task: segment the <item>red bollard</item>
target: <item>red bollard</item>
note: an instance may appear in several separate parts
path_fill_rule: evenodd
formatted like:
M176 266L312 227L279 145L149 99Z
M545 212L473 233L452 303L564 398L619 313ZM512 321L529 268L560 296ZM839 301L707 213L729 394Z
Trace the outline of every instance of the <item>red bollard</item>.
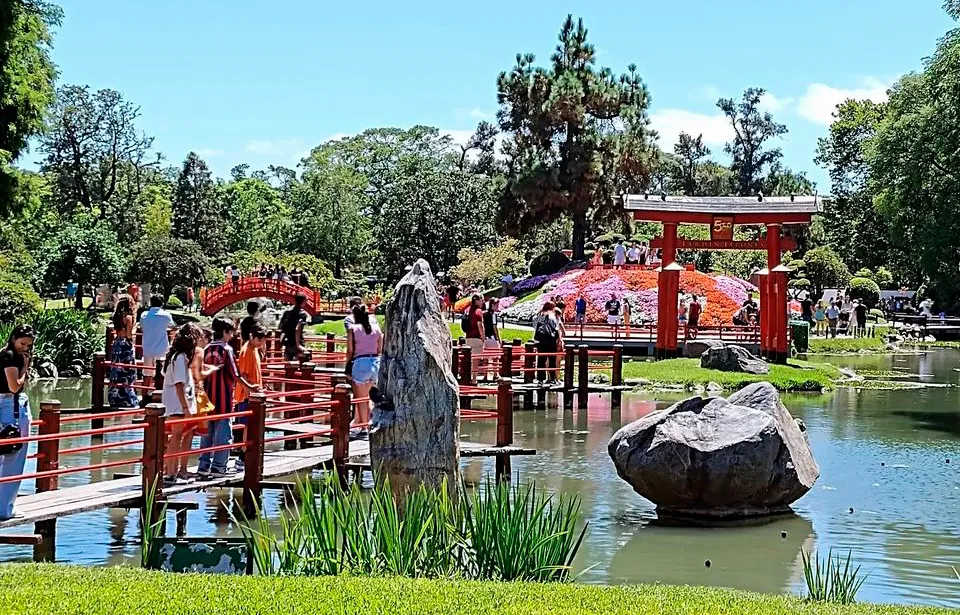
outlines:
M497 399L497 424L496 447L506 447L513 444L513 402L512 379L501 379L498 384ZM511 469L510 456L502 452L496 456L496 479L498 483L510 479Z
M34 532L42 537L41 542L34 546L33 561L42 562L51 562L55 560L56 518L36 522ZM41 401L39 418L41 423L38 429L38 435L60 434L60 418L61 402L54 400ZM37 472L55 471L59 469L59 439L51 439L39 441L37 445ZM37 477L35 482L36 492L41 493L58 489L58 476L53 476Z
M151 489L154 493L154 503L162 499L163 478L165 451L167 438L165 430L165 407L161 404L151 403L146 406L145 413L145 424L142 466L142 494L144 507ZM153 515L158 515L159 511L155 505ZM148 522L152 523L157 520L151 518Z
M349 435L351 415L352 389L348 384L337 384L333 393L333 401L331 423L333 446L333 463L341 485L346 487L348 474L346 466L349 454Z
M262 393L251 393L249 397L248 409L251 413L246 422L245 437L245 458L243 482L243 500L244 512L248 518L252 518L257 514L261 501L262 489L261 484L263 476L266 405L266 396Z

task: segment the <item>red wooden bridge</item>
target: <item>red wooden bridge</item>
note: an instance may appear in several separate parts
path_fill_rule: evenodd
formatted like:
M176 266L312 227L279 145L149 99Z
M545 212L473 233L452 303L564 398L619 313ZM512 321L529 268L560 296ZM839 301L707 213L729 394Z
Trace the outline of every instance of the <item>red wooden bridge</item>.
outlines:
M229 281L218 287L206 291L201 302L201 315L212 316L234 304L258 298L268 298L293 304L297 294L301 293L307 298L303 308L308 314L315 315L322 311L321 300L319 291L298 285L284 280L256 277L244 277L235 282Z

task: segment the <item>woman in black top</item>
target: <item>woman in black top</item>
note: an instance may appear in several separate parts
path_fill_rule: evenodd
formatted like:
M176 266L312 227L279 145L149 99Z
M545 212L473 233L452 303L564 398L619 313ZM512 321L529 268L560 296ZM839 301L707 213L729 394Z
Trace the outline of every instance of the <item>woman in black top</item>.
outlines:
M0 377L0 428L12 425L17 428L21 437L29 436L31 418L28 400L24 390L31 367L32 353L35 335L33 329L28 325L20 325L13 330L5 348L0 354L0 369L3 373ZM0 456L0 478L23 474L28 447L24 445L16 451ZM0 520L8 519L13 516L14 503L19 489L20 481L0 482Z
M133 336L133 313L130 298L125 295L118 299L112 321L114 332L114 341L111 350L110 362L114 364L110 368L109 375L110 385L108 391L108 404L114 408L137 408L140 404L133 386L137 378L136 359Z

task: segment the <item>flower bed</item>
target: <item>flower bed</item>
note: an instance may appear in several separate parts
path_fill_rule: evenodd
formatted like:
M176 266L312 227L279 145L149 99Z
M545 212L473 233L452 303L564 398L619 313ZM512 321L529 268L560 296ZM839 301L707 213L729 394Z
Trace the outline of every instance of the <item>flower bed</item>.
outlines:
M544 292L533 300L502 309L504 316L522 321L529 321L539 312L544 301L559 296L565 304L565 318L572 320L575 312L574 303L581 293L587 301L587 322L596 323L606 322L605 303L613 296L630 304L632 323L655 322L657 318L658 292L657 287L658 275L656 271L594 269L574 271L553 276L537 276L536 284L542 287ZM685 297L695 293L700 299L703 309L700 324L707 326L717 326L731 323L733 314L749 296L750 283L727 276L713 276L694 271L683 271L680 275L680 291Z

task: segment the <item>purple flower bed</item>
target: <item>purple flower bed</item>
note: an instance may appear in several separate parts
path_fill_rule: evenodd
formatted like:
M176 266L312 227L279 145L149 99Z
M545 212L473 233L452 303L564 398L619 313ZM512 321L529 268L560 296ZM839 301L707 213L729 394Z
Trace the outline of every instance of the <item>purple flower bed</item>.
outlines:
M742 305L749 297L745 284L750 284L738 279L724 276L716 276L715 278L718 289L726 295L738 305Z

